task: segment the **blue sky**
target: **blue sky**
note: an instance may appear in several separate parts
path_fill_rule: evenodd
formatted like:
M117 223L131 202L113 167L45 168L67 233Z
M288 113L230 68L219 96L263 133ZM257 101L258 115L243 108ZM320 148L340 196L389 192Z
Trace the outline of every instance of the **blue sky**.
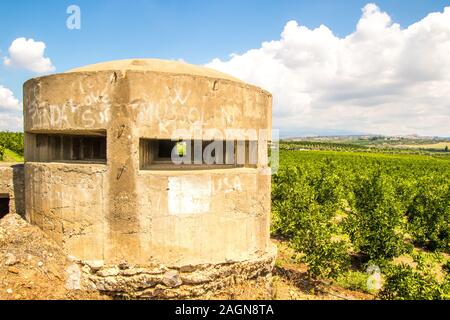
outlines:
M26 0L0 1L0 57L8 56L8 49L14 39L22 37L29 38L46 43L45 56L50 58L58 73L74 67L109 60L140 57L150 57L166 59L182 59L193 64L206 64L216 58L226 61L231 53L243 54L253 48L261 48L261 42L280 39L280 34L288 21L292 20L312 30L324 23L337 37L342 38L354 32L356 25L361 17L361 10L369 1L352 0L280 1L255 0L237 1L233 0L211 1L173 1L116 0L74 1L48 0L44 1ZM450 5L450 1L436 0L379 0L374 1L383 12L387 12L394 22L399 23L403 28L422 19L431 12L442 12L443 8ZM20 101L22 82L37 75L32 72L0 63L0 85L10 89ZM67 17L66 8L72 4L77 4L81 9L81 30L70 30L65 27Z

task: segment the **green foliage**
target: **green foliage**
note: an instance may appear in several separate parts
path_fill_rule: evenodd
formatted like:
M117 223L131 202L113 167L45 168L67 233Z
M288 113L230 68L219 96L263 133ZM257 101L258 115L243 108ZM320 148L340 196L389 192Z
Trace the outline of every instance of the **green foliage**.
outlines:
M303 254L301 260L309 265L309 272L312 277L325 276L334 277L347 268L349 264L348 245L339 235L339 226L334 222L339 204L339 195L340 189L335 187L339 183L338 176L333 173L335 166L331 161L324 161L316 167L316 170L305 170L300 166L294 167L289 170L283 170L274 177L273 204L274 211L276 212L273 228L274 233L291 239L291 246Z
M23 133L5 132L0 132L0 147L3 147L3 152L4 154L4 149L8 149L16 153L21 156L23 156L24 152L24 137ZM0 156L2 159L1 154L2 156L1 149L0 151Z
M176 151L178 155L178 156L183 157L186 153L186 151L187 147L186 142L182 141L183 142L177 142L176 145Z
M311 276L315 277L320 276L331 277L335 277L341 273L349 267L350 261L348 254L348 246L345 240L339 238L335 225L328 218L329 213L325 210L321 210L316 206L312 204L312 209L302 215L298 215L298 221L301 227L292 240L292 247L303 254L301 261L308 264L308 271Z
M0 145L0 161L3 161L4 159L5 147L2 146L4 145Z
M368 256L370 260L378 261L385 259L390 259L403 253L405 249L404 244L404 215L398 202L395 190L391 179L377 169L367 177L363 177L359 178L354 187L355 201L355 209L353 214L349 215L347 222L347 229L354 245L362 253Z
M448 250L449 205L450 158L441 158L419 155L401 155L349 152L295 150L290 143L287 147L282 145L280 152L280 168L278 174L273 177L273 216L272 233L288 239L291 245L299 254L302 261L307 263L311 276L326 276L339 277L348 266L350 254L357 254L371 260L376 260L378 265L385 265L393 258L412 249L411 240L417 243L427 244L431 250Z
M443 271L449 274L450 274L450 260L446 262L442 267Z
M407 209L407 214L409 222L409 229L413 236L415 241L419 244L427 247L432 250L441 250L450 251L450 179L443 179L441 175L430 175L421 179L418 184L416 193Z
M350 271L346 273L344 273L337 278L336 281L337 284L342 287L351 290L356 290L368 293L372 293L371 292L368 287L367 284L369 278L369 274L365 272L354 271Z
M289 142L283 142L280 148L287 150L299 150L303 149L314 150L321 150L342 151L370 151L369 147L354 144L346 143L323 142L315 141L291 141Z
M417 264L416 269L406 264L388 266L385 272L385 282L383 288L378 294L379 298L389 300L435 300L450 299L450 279L448 275L442 281L438 281L435 275L431 272L432 267L421 255L417 255L413 258Z

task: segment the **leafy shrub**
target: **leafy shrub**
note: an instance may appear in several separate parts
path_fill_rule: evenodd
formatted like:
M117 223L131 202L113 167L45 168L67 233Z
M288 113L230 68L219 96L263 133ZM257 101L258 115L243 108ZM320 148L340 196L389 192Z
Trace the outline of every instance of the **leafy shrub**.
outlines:
M297 251L302 253L301 261L308 264L308 272L312 277L322 276L335 277L348 267L349 263L348 247L347 243L339 233L339 227L334 221L339 204L339 190L336 186L339 182L339 178L334 172L334 164L329 161L325 161L314 170L306 171L304 167L300 166L281 171L274 179L273 200L274 215L273 232L289 238L292 247Z
M367 177L361 177L354 187L355 201L354 199L355 210L348 217L346 223L346 228L356 249L368 256L369 259L374 261L394 258L405 251L404 236L404 216L400 205L397 200L396 193L391 180L388 176L377 169Z
M313 201L313 195L310 188L303 188L307 185L301 167L293 167L288 170L281 170L278 174L274 176L274 180L272 194L272 205L274 213L272 224L272 232L276 235L291 238L298 232L298 228L297 217L299 213L308 211L310 205Z
M432 269L430 265L424 262L423 258L416 256L415 261L417 264L416 270L407 264L395 265L390 265L386 270L386 277L383 289L379 292L379 296L381 299L392 300L427 300L450 299L450 279L448 275L442 282L438 281L435 276L430 270Z
M308 273L314 277L322 276L329 277L336 277L348 268L350 263L350 259L348 253L348 245L346 241L340 238L337 234L336 226L328 219L326 212L313 204L309 211L297 216L297 222L301 227L292 239L291 243L293 248L303 253L301 261L308 264Z
M340 286L347 289L352 290L356 290L368 293L371 293L367 285L368 279L369 279L369 275L368 274L364 272L354 271L350 271L341 275L336 279L336 283Z
M421 179L415 196L407 209L407 214L409 222L409 229L417 243L426 246L432 250L441 250L450 251L450 181L439 183L435 182L441 178L433 176L429 176Z
M1 144L0 147L0 161L3 161L4 159L4 155L5 149Z
M443 271L447 273L448 274L450 274L450 260L446 262L442 267Z

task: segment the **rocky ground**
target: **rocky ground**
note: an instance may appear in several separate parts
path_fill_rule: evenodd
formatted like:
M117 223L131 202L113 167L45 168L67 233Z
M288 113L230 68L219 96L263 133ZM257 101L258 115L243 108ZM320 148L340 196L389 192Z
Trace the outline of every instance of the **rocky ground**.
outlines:
M95 292L86 292L78 290L70 290L66 288L67 274L68 268L72 263L64 252L55 244L38 228L29 224L18 215L10 214L0 220L0 300L11 299L111 299L111 297ZM212 295L208 298L215 299L271 299L293 300L302 299L372 299L370 295L351 291L321 282L313 282L306 277L306 270L304 266L298 264L291 260L291 251L281 242L276 242L279 249L278 259L274 273L273 291L268 293L267 287L251 281Z
M67 290L65 285L66 277L65 271L70 264L69 260L59 247L55 244L38 228L29 224L18 215L10 214L0 220L0 299L104 299L103 295L93 292L88 293L79 291Z

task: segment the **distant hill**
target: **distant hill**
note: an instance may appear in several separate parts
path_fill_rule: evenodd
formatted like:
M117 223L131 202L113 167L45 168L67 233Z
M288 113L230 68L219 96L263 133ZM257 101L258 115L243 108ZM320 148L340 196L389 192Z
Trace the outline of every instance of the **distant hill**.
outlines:
M430 137L422 137L413 135L409 136L387 136L365 135L347 135L345 136L327 136L299 137L282 139L285 143L284 147L297 149L318 150L353 151L375 152L404 153L439 154L445 156L450 156L450 138Z

